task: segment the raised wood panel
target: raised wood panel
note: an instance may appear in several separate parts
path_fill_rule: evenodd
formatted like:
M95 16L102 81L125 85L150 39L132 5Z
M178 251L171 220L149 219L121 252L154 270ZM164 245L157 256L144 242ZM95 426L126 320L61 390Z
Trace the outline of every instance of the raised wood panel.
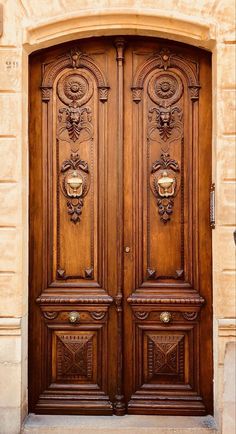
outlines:
M146 362L146 366L144 368L144 379L145 383L156 381L160 383L161 382L168 384L174 381L183 382L184 377L185 359L184 361L185 351L185 336L182 334L175 334L173 333L169 334L165 333L161 334L151 332L144 335L144 362Z
M52 177L55 189L51 196L56 199L53 208L53 227L57 229L54 235L53 250L54 254L53 279L65 279L73 282L85 279L98 280L98 259L101 267L102 258L98 256L98 227L97 223L98 215L97 205L98 189L98 163L97 152L98 148L97 125L99 119L97 107L97 89L94 77L82 69L80 73L72 71L63 74L54 86L56 97L55 117L56 123L56 136L53 140L56 146L53 158L55 172ZM81 199L68 199L65 183L76 172L83 181ZM73 100L74 95L81 94L87 94L86 99L81 98L81 106L76 106L77 100ZM79 92L72 92L73 86L79 88ZM73 93L70 100L65 94L69 92ZM58 178L61 182L58 188ZM70 194L74 194L72 188ZM64 104L68 101L69 105Z
M102 311L95 310L95 307L89 308L86 305L82 310L80 306L74 306L74 311L78 314L79 321L73 325L68 320L71 310L62 310L57 307L52 310L48 307L43 311L42 330L46 345L42 349L42 356L46 361L46 365L41 367L42 370L46 369L44 382L44 387L36 405L36 411L42 414L45 410L50 413L57 413L55 412L68 413L85 414L90 411L97 414L104 413L109 414L112 410L112 405L109 399L108 392L108 367L107 348L108 344L107 309L103 307Z
M102 52L92 57L73 47L52 61L43 64L42 89L43 111L42 127L44 132L44 143L47 162L45 169L48 176L45 187L45 195L48 201L47 224L49 255L47 259L48 275L48 285L54 285L64 281L77 286L87 280L98 286L104 286L103 265L107 252L102 249L104 229L104 210L106 206L102 192L104 187L104 178L97 175L106 173L106 158L97 158L103 154L106 145L104 133L107 122L105 111L103 106L108 98L108 85L105 75L98 65L97 58L102 58L106 64L106 52ZM77 176L83 185L77 190L68 187L68 179L72 182Z
M57 331L53 333L52 344L52 379L53 383L77 383L82 382L84 383L97 382L96 364L97 354L97 337L94 332L78 331L72 332L74 331L68 332Z
M140 52L135 51L135 56L139 56L139 62L133 72L133 100L137 106L133 105L134 118L133 122L134 134L138 143L139 153L135 154L139 183L137 193L136 212L139 237L139 263L144 265L138 269L139 277L138 286L159 284L172 282L197 287L197 281L193 282L193 254L198 255L194 241L193 193L196 188L197 182L193 159L193 151L197 137L193 136L193 131L198 129L198 119L191 114L196 110L199 86L198 81L198 65L187 58L183 58L179 52L160 49L154 53L150 52L146 60L140 48ZM171 189L166 193L158 187L158 183L163 173L173 179L173 195L169 196ZM191 79L186 73L190 70L192 74ZM164 56L168 59L165 65Z
M133 353L135 354L134 361L133 391L135 391L131 396L128 406L130 413L146 412L149 413L157 412L157 414L168 413L171 407L178 414L188 414L190 411L193 414L205 414L205 408L199 393L199 386L198 381L199 373L198 350L199 326L196 320L197 315L177 312L172 312L172 320L170 325L162 326L160 319L161 310L157 312L152 312L144 319L140 320L137 311L134 328L135 338Z

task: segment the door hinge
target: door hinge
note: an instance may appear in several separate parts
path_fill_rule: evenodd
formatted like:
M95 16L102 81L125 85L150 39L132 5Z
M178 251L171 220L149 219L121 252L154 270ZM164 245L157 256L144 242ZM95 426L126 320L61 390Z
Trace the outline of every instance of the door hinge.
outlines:
M215 183L212 183L210 191L210 225L212 229L215 229Z

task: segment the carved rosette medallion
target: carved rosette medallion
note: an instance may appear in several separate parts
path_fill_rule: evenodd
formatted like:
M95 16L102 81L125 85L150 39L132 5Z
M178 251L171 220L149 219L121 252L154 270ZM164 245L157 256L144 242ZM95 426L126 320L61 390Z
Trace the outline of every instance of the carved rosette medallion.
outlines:
M148 93L152 101L158 105L163 107L167 107L172 105L177 102L180 98L183 92L183 86L181 81L179 77L170 72L166 73L161 73L153 75L149 82L148 89Z
M161 217L161 221L166 224L170 219L170 217L173 212L174 198L176 195L180 184L179 177L179 166L178 162L170 158L169 153L162 153L160 159L155 161L152 166L150 178L150 185L152 192L157 199L158 212Z
M60 182L62 193L66 197L67 201L67 210L69 215L72 222L75 223L79 222L81 218L83 203L83 198L87 195L89 188L90 182L90 178L88 165L85 161L81 160L78 154L71 153L71 159L66 160L62 163L60 177Z
M92 112L90 107L86 107L85 105L91 98L93 94L93 88L91 80L89 80L83 75L73 72L69 72L61 77L57 85L57 92L61 102L67 106L65 107L60 107L58 117L59 124L58 127L58 136L61 140L72 141L72 144L78 141L79 143L91 139L93 135L92 116ZM76 151L78 149L72 149Z

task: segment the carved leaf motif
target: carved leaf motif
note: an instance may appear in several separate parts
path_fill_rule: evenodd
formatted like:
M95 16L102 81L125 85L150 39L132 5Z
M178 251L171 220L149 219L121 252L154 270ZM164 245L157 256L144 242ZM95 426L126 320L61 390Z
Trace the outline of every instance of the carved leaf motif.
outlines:
M65 172L69 169L71 168L75 170L79 167L82 170L87 173L89 173L88 164L88 163L83 160L80 159L79 154L73 154L72 152L71 157L70 161L69 159L64 161L61 166L61 172Z
M151 173L155 173L157 171L161 169L171 169L175 171L175 172L179 171L179 165L177 161L173 159L171 159L169 153L162 153L161 156L161 158L153 163Z

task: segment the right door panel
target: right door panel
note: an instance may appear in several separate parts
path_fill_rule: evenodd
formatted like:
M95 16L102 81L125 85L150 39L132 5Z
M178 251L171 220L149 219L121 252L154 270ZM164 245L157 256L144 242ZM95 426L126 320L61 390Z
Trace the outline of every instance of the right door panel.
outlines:
M124 208L124 242L131 247L124 260L125 322L125 366L131 366L125 372L125 389L128 400L129 413L176 414L204 414L212 411L212 403L211 284L211 231L209 221L209 195L211 184L211 105L210 58L207 53L187 47L148 40L143 41L130 41L125 54L125 92L130 93L130 98L125 98L125 152L124 167L125 179ZM132 336L133 351L130 351L130 336Z

